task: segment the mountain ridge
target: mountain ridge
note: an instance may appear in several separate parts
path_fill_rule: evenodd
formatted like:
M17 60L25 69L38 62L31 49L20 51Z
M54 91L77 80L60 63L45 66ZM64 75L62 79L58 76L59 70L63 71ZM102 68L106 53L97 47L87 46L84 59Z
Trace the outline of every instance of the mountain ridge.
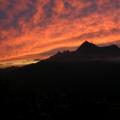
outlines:
M59 51L55 54L46 59L38 61L40 60L38 59L39 60L34 59L36 63L32 63L27 65L19 66L11 65L10 67L10 65L6 67L7 66L0 68L1 69L12 68L16 68L28 66L38 66L42 63L48 63L46 62L55 63L63 63L67 64L68 63L72 64L76 63L80 63L80 64L84 62L86 63L89 62L97 62L95 61L102 62L120 62L120 49L117 45L111 44L113 45L105 46L101 47L94 44L90 42L86 41L84 42L74 51L64 50L66 51L61 52Z
M59 52L52 56L46 60L45 61L63 62L71 62L69 61L74 62L86 61L95 59L98 60L109 60L107 59L112 60L118 58L120 58L120 48L116 45L113 44L113 45L106 46L102 47L100 47L90 42L86 41L84 42L83 43L83 44L74 51L70 52L71 51L67 51Z

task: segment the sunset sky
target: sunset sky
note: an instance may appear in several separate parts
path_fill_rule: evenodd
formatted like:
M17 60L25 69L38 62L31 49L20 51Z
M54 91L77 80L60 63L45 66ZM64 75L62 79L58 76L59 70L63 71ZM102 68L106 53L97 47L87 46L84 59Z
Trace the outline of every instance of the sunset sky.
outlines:
M43 59L52 55L61 50L73 50L77 48L82 43L87 40L96 44L101 45L112 44L116 44L120 45L120 0L0 0L0 66L4 65L5 66L13 64L27 64L35 62L34 59ZM22 62L19 61L22 60Z

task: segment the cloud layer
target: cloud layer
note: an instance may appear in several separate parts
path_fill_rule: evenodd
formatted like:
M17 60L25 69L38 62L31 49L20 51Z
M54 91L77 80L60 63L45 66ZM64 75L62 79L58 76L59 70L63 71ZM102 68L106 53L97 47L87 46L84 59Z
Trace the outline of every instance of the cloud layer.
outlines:
M35 59L39 58L42 59L53 54L55 52L59 50L64 50L60 48L66 48L71 50L78 47L84 40L88 40L94 43L99 44L104 44L115 43L119 44L120 36L120 0L3 0L0 3L0 61L7 61L20 58L24 59L29 58Z

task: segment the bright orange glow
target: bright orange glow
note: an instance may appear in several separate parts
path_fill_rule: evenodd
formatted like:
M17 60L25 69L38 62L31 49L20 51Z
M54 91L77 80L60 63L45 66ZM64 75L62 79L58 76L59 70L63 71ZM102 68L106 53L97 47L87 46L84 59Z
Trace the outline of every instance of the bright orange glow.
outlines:
M99 45L109 44L113 43L119 45L120 35L120 0L112 0L114 1L108 0L69 0L10 0L14 2L11 2L8 0L3 0L0 4L0 60L2 64L5 61L9 62L9 60L22 59L26 60L27 59L31 59L32 62L34 58L35 59L42 59L48 57L52 55L57 51L67 49L72 50L78 47L83 41L87 40Z

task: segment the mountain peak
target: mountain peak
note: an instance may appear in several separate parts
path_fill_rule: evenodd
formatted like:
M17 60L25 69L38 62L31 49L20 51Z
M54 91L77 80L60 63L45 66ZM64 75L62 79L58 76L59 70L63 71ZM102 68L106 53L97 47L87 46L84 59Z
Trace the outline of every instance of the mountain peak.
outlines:
M83 42L79 48L76 50L79 51L85 49L90 49L88 48L93 49L98 48L98 46L90 42L86 41L84 42Z
M79 47L99 47L94 44L90 42L87 41L83 42L83 44Z

